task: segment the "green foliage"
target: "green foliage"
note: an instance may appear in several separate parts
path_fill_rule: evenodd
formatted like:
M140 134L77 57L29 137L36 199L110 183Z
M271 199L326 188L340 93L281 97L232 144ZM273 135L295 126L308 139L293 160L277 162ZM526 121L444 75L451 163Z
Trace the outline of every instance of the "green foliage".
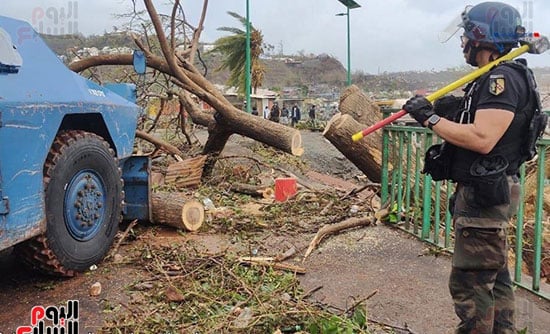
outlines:
M209 53L220 53L222 56L222 62L217 71L227 70L231 73L226 84L232 87L237 87L239 94L244 94L246 89L246 41L246 19L238 14L229 10L228 14L239 20L245 29L243 30L231 27L220 27L218 30L233 34L231 35L219 38L214 43L214 49ZM260 62L259 57L263 52L262 46L263 44L263 36L261 32L253 27L250 22L251 41L250 39L252 85L254 88L261 86L265 70L263 66Z
M366 318L366 314L362 308L357 308L351 318L341 317L334 315L327 318L314 319L312 322L307 325L308 332L312 334L348 334L369 333Z
M316 131L318 132L323 131L325 127L327 122L325 121L321 121L317 120L313 121L310 119L308 119L304 121L300 121L296 126L297 129L304 130Z
M171 246L146 246L145 249L137 250L131 262L142 270L142 275L155 278L145 278L146 285L138 281L130 285L126 291L130 296L128 305L114 314L115 306L108 304L104 305L105 314L113 314L101 331L105 333L152 333L185 332L196 333L223 332L272 333L278 329L284 332L293 332L306 329L311 333L368 333L364 308L357 308L350 317L344 315L338 316L302 300L303 293L299 287L299 282L294 273L277 271L269 267L244 265L230 253L223 255L208 255L202 254L188 246L184 251L181 244Z

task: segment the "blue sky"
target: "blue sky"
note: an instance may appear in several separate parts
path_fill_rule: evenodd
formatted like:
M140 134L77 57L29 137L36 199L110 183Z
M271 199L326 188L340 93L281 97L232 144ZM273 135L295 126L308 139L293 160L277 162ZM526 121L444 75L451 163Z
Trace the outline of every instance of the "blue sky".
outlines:
M386 71L391 72L409 70L439 70L464 64L457 36L444 44L438 42L438 36L468 4L475 4L482 1L444 0L356 0L362 7L350 11L351 70L375 74ZM276 51L282 50L285 54L319 54L324 53L337 57L346 67L347 51L347 17L335 15L345 11L345 7L337 0L249 0L252 24L263 32L265 42L274 45ZM0 11L0 15L11 16L33 22L37 31L41 22L43 29L54 27L52 21L44 16L48 9L63 10L67 13L71 9L77 8L77 16L73 17L78 31L87 34L100 34L120 24L113 16L127 12L132 4L131 0L4 0ZM202 41L211 42L224 34L216 29L221 26L240 27L240 23L228 15L226 11L233 11L245 16L246 0L210 0ZM508 4L515 6L523 15L524 25L544 34L550 34L550 0L508 0ZM201 0L181 0L188 20L197 24L202 4ZM532 66L550 66L550 51L548 54L526 56ZM169 13L168 0L155 0L155 4L160 12ZM143 8L141 0L136 0L139 6ZM36 18L44 12L42 19ZM59 21L56 27L62 27Z

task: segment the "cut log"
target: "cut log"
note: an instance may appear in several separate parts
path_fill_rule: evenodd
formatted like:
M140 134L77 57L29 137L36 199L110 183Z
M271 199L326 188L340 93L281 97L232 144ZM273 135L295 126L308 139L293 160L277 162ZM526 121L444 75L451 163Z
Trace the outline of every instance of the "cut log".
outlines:
M256 140L296 156L301 156L304 151L300 132L296 129L277 123L237 110L236 112L223 114L217 113L214 118L218 124L233 132Z
M352 141L352 135L364 129L365 125L359 123L351 116L346 114L336 113L328 123L325 128L323 135L327 139L349 160L357 167L373 182L379 183L381 180L381 172L382 152L381 135L378 133L374 133L356 142Z
M190 231L197 231L201 226L205 217L203 204L195 200L186 198L180 193L157 192L152 194L152 223L160 224Z
M206 155L201 155L196 157L191 158L178 162L169 165L166 172L165 183L175 185L179 189L193 187L197 187L200 183L204 164L206 160Z
M368 127L376 123L382 119L382 114L379 107L358 87L354 85L351 85L342 92L339 103L339 111L343 114L348 114L354 118L358 122Z
M381 176L381 162L382 136L380 131L371 134L358 142L354 142L350 139L352 135L378 122L382 119L382 114L379 107L357 86L351 85L344 90L340 96L339 107L340 114L336 114L329 122L325 128L324 135L332 144L364 173L373 182L380 182Z

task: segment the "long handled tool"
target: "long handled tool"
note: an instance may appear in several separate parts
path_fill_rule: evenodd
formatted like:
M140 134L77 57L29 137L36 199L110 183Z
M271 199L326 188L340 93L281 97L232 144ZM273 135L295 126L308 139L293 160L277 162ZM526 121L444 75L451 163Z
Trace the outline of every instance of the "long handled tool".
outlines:
M543 36L537 37L530 37L521 40L521 47L513 50L509 53L468 74L465 76L425 97L432 103L448 93L476 79L487 72L496 65L504 61L511 60L525 53L540 54L550 49L550 43L547 37ZM355 142L358 141L367 135L377 130L407 114L406 110L400 110L400 111L392 115L353 135L351 139Z

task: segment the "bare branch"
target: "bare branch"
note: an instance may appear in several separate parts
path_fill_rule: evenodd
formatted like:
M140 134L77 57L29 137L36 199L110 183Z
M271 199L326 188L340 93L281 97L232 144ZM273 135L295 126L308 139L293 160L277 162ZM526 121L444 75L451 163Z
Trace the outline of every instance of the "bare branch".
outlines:
M179 6L179 0L176 0L174 3L171 16L171 22L170 26L171 30L170 34L171 42L171 48L172 54L174 53L175 49L175 19L177 14L177 10Z
M145 5L149 14L157 35L162 52L174 77L183 84L184 84L186 88L203 100L208 102L212 107L228 116L233 112L238 110L234 107L222 96L215 97L211 92L217 91L214 86L203 78L198 78L197 81L191 80L181 67L177 63L175 55L172 53L167 41L162 25L157 12L151 0L144 0ZM188 68L193 66L187 63Z
M200 18L198 26L194 29L193 38L191 42L189 61L192 64L194 61L194 56L197 50L198 50L198 46L200 38L200 35L203 29L203 27L206 16L208 4L208 0L204 0L203 7L201 14L201 18Z

